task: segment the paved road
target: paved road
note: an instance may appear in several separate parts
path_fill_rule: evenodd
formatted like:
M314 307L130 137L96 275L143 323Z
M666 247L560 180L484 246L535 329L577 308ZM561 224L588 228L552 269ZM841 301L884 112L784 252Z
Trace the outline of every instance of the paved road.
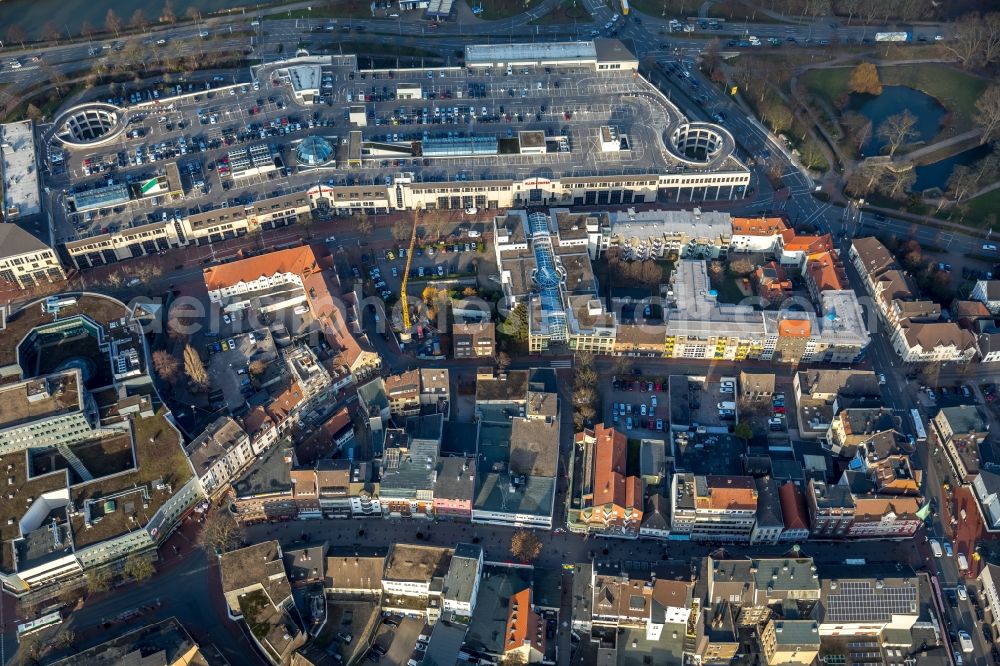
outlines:
M330 547L353 548L385 548L394 543L422 543L450 547L462 542L476 542L484 548L487 560L497 562L511 562L510 541L515 529L444 521L370 519L345 521L341 520L306 521L251 526L246 530L250 541L276 539L285 544L301 543L303 534L309 542L327 541ZM710 550L706 544L682 541L624 540L587 537L567 532L559 533L535 530L544 547L534 565L545 568L557 568L567 562L581 562L596 559L657 561L661 560L684 561L703 556ZM918 564L910 545L904 542L828 543L814 543L802 545L802 553L815 558L818 563L835 564L850 558L864 557L876 561ZM727 546L726 550L733 556L781 556L789 551L791 544L758 547Z

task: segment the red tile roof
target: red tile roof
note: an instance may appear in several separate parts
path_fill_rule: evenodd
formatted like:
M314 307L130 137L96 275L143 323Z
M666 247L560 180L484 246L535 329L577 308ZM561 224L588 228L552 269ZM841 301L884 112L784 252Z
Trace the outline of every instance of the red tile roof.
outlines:
M263 276L271 276L283 273L290 273L301 276L321 270L312 246L305 245L260 255L204 269L203 274L206 287L209 292L243 282L251 282Z
M818 291L837 290L849 289L843 267L834 253L830 252L819 252L809 256L807 260L806 271Z
M806 252L810 253L823 252L830 252L833 248L833 243L831 234L815 236L797 235L795 231L791 229L787 229L781 233L784 251L793 252Z
M778 322L778 332L780 337L808 337L811 333L811 322L807 319L785 319Z
M788 481L779 488L779 496L785 529L809 529L808 514L804 494L795 483Z
M641 508L642 497L641 482L638 476L626 476L627 452L627 439L624 434L613 428L606 427L599 423L594 430L595 440L593 485L594 493L593 505L597 507L610 504L624 508Z
M267 412L274 422L279 423L283 421L303 399L303 394L301 388L297 382L291 382L267 407Z
M263 406L255 406L242 418L244 429L253 439L260 433L274 426L274 423Z
M733 235L760 236L773 236L782 233L786 228L784 221L780 218L775 217L771 218L758 217L760 218L732 218Z
M504 645L504 652L515 650L523 646L526 641L539 651L544 653L545 637L545 620L531 609L531 588L526 588L510 597Z

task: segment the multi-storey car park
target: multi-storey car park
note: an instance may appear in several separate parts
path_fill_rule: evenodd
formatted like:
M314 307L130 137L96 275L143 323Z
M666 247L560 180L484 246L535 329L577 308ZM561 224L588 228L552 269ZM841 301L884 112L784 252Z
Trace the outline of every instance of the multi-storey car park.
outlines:
M354 56L301 57L257 67L253 83L206 90L178 84L175 97L143 99L134 93L126 108L103 103L66 110L46 133L57 237L68 263L80 269L193 244L204 244L290 223L319 209L335 213L584 205L617 205L659 201L683 203L743 197L749 184L749 169L735 157L733 137L721 126L688 121L672 103L640 75L636 58L616 39L583 42L468 46L464 67L402 70L359 70Z

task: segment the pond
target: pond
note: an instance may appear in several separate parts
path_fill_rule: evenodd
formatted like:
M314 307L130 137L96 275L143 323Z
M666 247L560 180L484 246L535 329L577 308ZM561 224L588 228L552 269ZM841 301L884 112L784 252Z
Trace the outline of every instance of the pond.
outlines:
M869 119L873 125L871 135L862 148L862 155L866 157L880 154L886 142L878 135L878 129L889 116L908 110L917 118L915 129L917 135L911 142L929 141L935 137L940 130L942 122L946 114L946 109L932 96L913 88L902 86L884 86L882 94L877 96L854 93L850 97L847 109L855 111Z
M108 10L112 8L126 25L137 8L141 8L147 22L155 25L165 6L167 0L150 0L139 4L131 0L98 0L91 2L67 2L63 0L6 0L0 3L0 26L18 25L30 39L36 40L42 37L43 26L50 21L65 39L66 32L79 36L82 23L86 21L96 29L103 31ZM172 0L173 12L181 19L189 7L195 7L205 14L231 8L244 7L252 9L263 5L267 2L243 2L231 0ZM9 41L5 27L0 33L0 40Z
M992 149L991 145L983 144L944 159L915 168L916 179L911 189L915 192L921 192L933 188L945 188L955 166L960 165L969 165L988 155Z

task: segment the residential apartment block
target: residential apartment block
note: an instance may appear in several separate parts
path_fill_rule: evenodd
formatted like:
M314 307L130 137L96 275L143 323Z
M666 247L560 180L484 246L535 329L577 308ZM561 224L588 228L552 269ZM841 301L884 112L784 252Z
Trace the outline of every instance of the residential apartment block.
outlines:
M692 540L723 542L749 542L756 522L758 499L757 487L753 478L745 477L678 473L673 476L671 493L673 504L671 531L675 533L688 533Z
M0 281L21 289L28 289L42 285L65 280L66 276L58 256L54 250L14 223L0 223Z
M224 486L239 472L255 459L250 438L235 420L229 417L220 417L214 421L187 446L185 450L193 466L206 495L211 495Z
M865 283L866 289L877 305L881 318L890 329L891 342L902 362L970 362L978 353L975 336L969 331L960 327L956 322L940 321L940 307L919 298L911 277L900 269L892 255L876 238L854 238L849 253L850 259Z
M690 260L678 262L671 277L672 282L665 315L666 320L665 356L672 358L738 360L749 358L782 362L807 362L850 363L859 358L869 341L863 322L860 305L852 291L823 291L818 305L818 313L796 310L760 311L750 306L721 303L712 287L705 261Z
M451 331L453 350L453 357L458 358L493 358L496 352L495 333L495 324L491 322L471 322L469 323L454 323Z

